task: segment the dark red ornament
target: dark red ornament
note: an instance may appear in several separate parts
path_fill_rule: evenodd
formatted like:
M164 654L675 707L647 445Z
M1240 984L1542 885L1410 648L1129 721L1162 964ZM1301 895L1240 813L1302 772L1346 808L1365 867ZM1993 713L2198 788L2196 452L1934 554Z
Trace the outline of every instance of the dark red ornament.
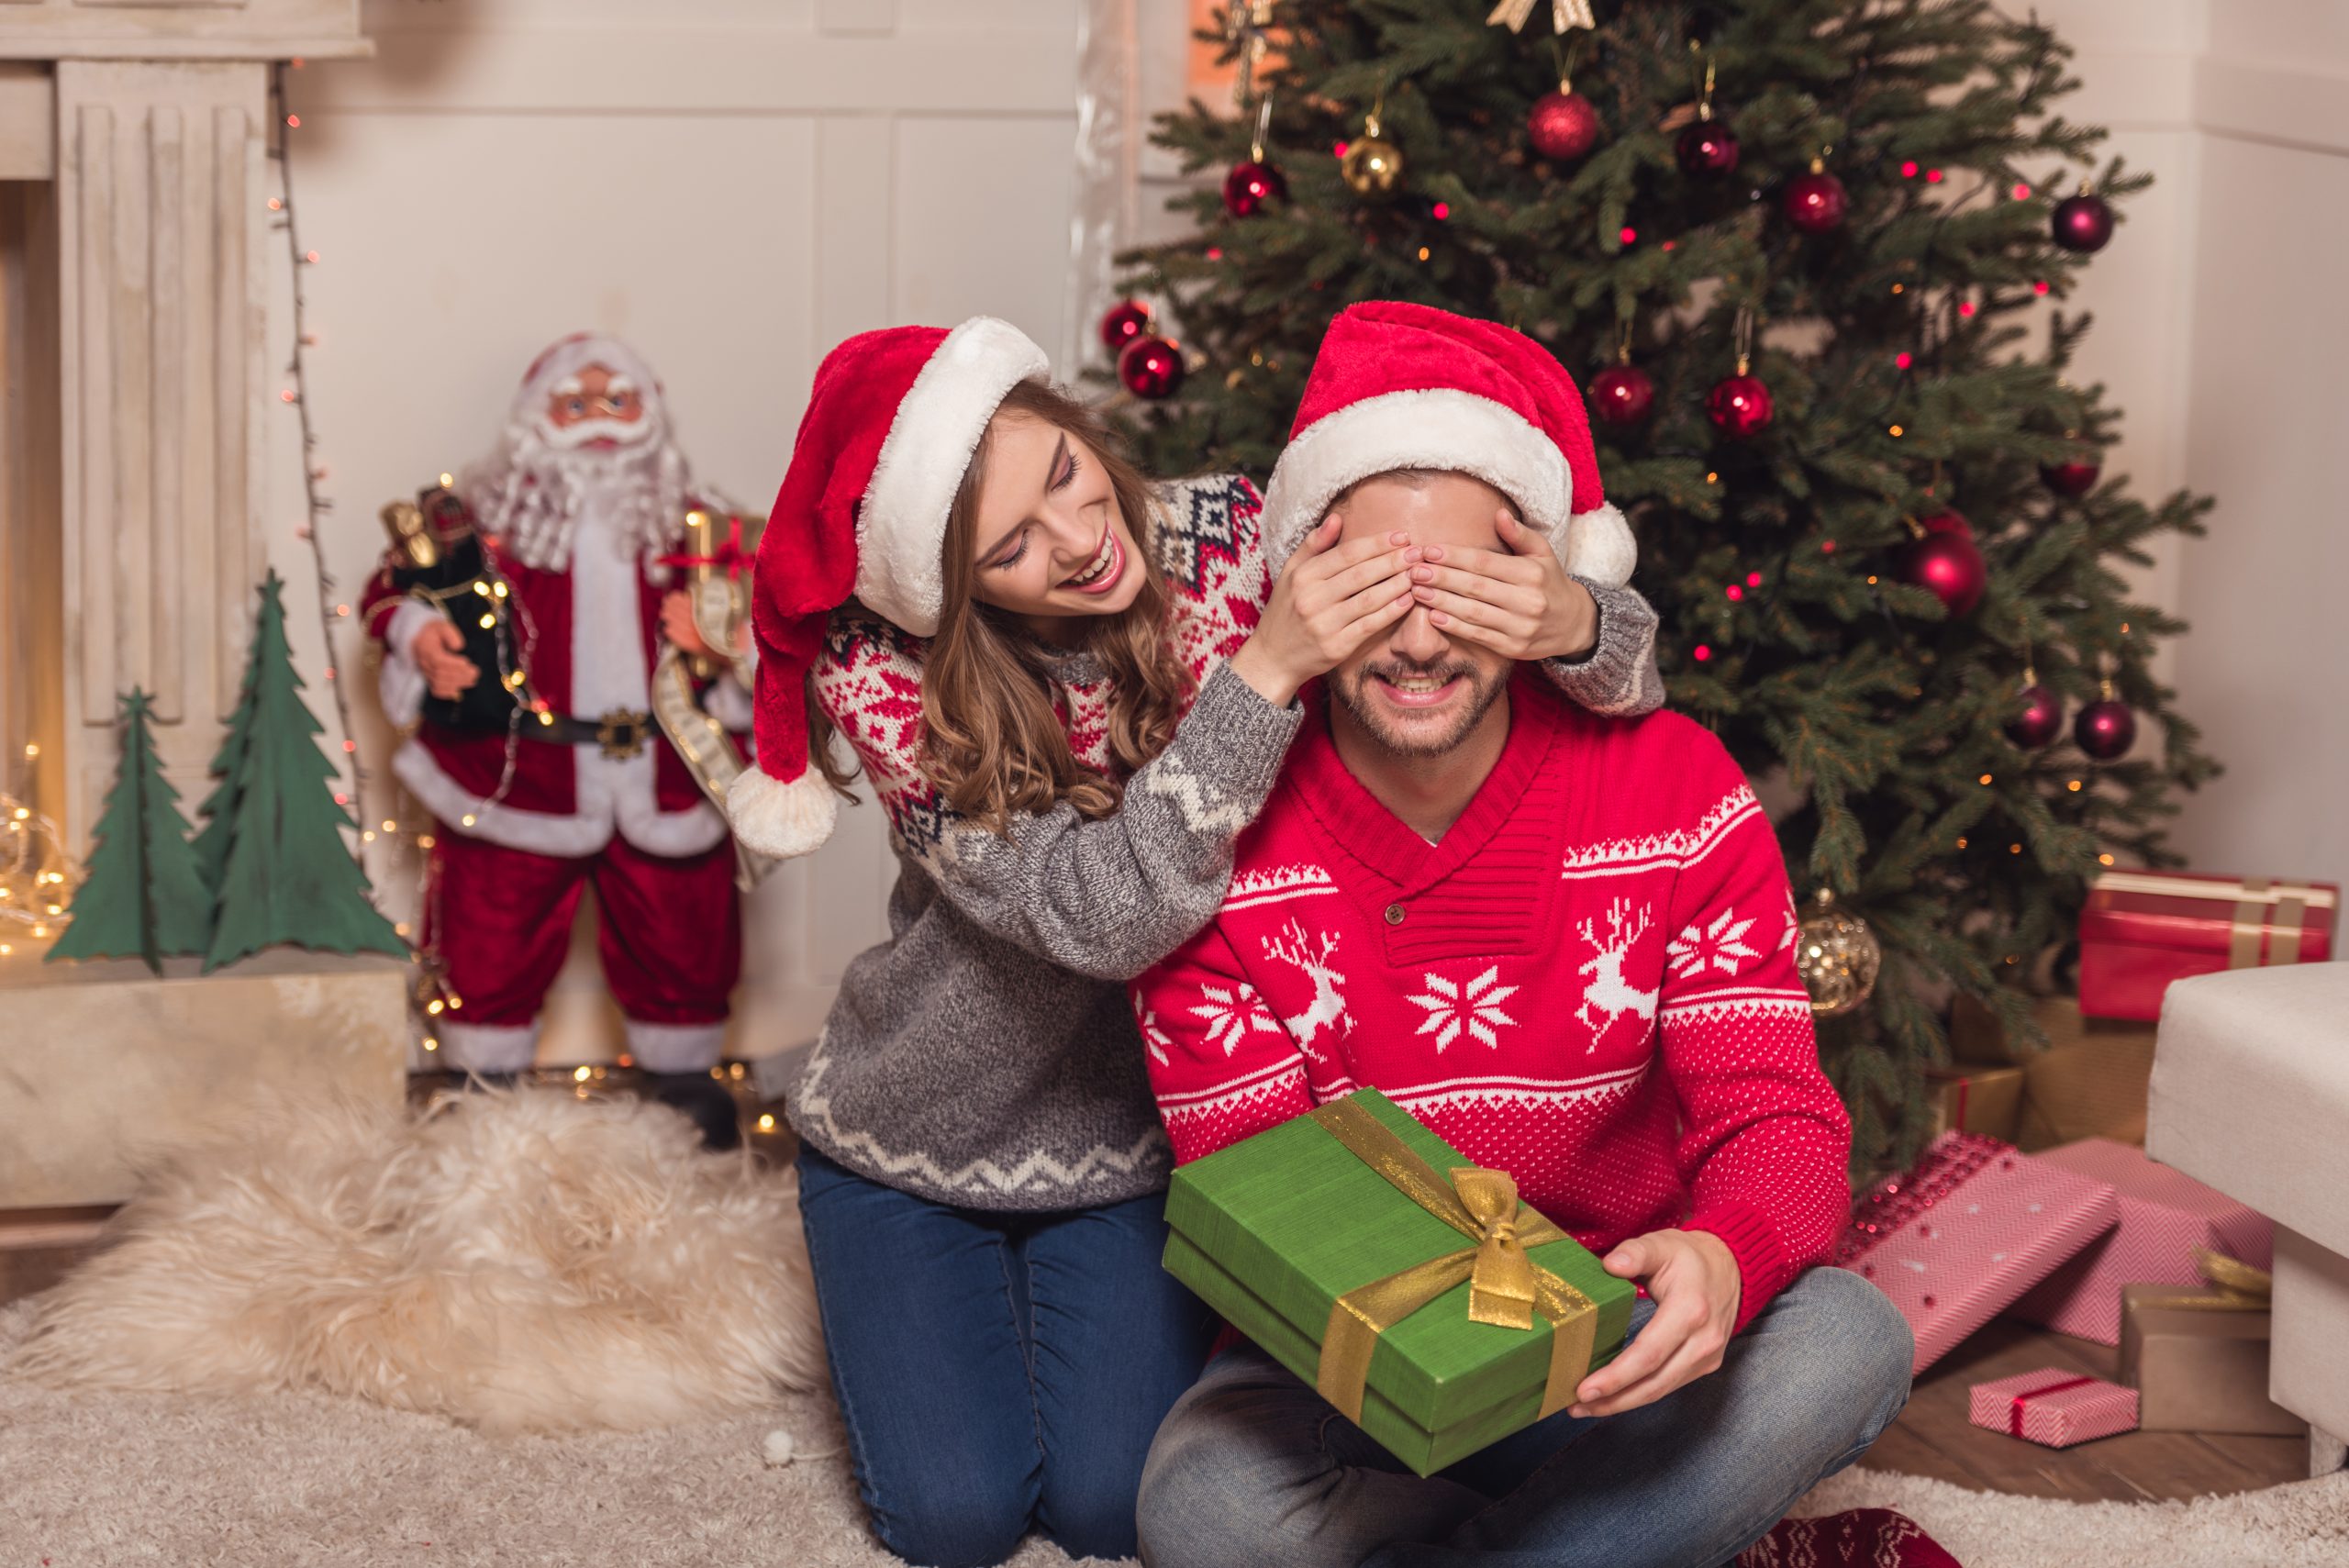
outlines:
M2069 462L2041 466L2040 473L2043 482L2050 490L2061 495L2075 498L2084 495L2093 489L2100 477L2100 464L2090 462Z
M1618 363L1602 369L1589 380L1588 386L1594 415L1603 423L1619 427L1634 425L1645 419L1652 410L1655 394L1654 381L1644 371L1627 363Z
M1561 84L1561 89L1537 98L1529 114L1527 128L1531 145L1542 157L1560 161L1577 161L1597 146L1604 128L1592 101Z
M1946 511L1922 521L1923 534L1909 545L1901 568L1905 581L1932 592L1953 617L1966 615L1978 604L1987 585L1987 569L1977 549L1970 525L1955 512Z
M1181 353L1174 344L1155 335L1146 335L1130 341L1119 356L1118 372L1121 384L1136 397L1155 400L1170 396L1179 388L1186 372Z
M2062 732L2064 709L2061 698L2046 686L2034 681L2025 684L2020 695L2025 705L2021 712L2005 727L2005 734L2021 750L2034 751L2052 743Z
M1842 226L1848 211L1848 195L1842 182L1815 162L1811 170L1788 181L1782 194L1782 207L1789 225L1802 232L1814 235L1828 233Z
M2110 239L2115 222L2113 210L2103 198L2090 192L2084 192L2059 202L2053 210L2051 224L2054 241L2065 250L2080 253L2092 253L2101 250Z
M1120 350L1129 343L1149 332L1151 324L1151 312L1138 301L1127 300L1113 306L1100 318L1099 332L1103 345L1114 351Z
M2106 695L2082 708L2074 724L2074 741L2085 754L2099 762L2116 762L2130 751L2136 736L2136 721L2132 711L2126 704L2110 695L2109 684Z
M1736 170L1740 157L1740 143L1723 121L1708 117L1692 122L1681 133L1676 144L1676 161L1686 174L1703 179L1720 179Z
M1233 165L1223 184L1222 200L1227 212L1235 218L1244 218L1253 215L1273 202L1284 200L1287 195L1285 178L1275 164L1251 160Z
M1754 436L1771 424L1775 412L1774 399L1766 384L1759 378L1742 370L1713 386L1707 399L1706 412L1712 423L1729 436L1742 439Z

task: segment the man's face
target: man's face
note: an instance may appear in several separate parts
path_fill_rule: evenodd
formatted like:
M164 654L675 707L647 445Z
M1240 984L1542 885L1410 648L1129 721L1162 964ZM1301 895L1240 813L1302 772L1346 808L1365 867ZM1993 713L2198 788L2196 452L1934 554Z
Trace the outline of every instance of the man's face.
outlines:
M646 413L640 391L627 376L597 362L562 381L549 395L543 424L558 446L605 449L629 443L636 438Z
M1503 655L1450 637L1431 622L1430 610L1421 605L1364 644L1329 674L1327 685L1371 741L1399 756L1428 757L1446 753L1463 741L1506 690L1514 662ZM1495 521L1508 503L1496 489L1468 475L1449 473L1411 478L1376 478L1362 484L1338 505L1344 539L1383 538L1396 530L1405 530L1416 545L1503 550Z

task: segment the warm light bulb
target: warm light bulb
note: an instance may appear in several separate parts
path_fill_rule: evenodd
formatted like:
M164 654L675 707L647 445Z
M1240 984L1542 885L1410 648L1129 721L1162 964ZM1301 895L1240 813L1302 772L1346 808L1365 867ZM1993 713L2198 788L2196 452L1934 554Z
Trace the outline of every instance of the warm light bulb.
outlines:
M574 1069L574 1082L584 1083L592 1076L590 1068L584 1064Z
M461 817L461 826L470 828L476 825L476 817L473 814L467 813Z
M757 1120L758 1129L763 1132L774 1130L776 1125L774 1117L771 1114L762 1114Z
M493 629L496 623L495 616L492 613L486 613L480 617L478 624L482 629Z

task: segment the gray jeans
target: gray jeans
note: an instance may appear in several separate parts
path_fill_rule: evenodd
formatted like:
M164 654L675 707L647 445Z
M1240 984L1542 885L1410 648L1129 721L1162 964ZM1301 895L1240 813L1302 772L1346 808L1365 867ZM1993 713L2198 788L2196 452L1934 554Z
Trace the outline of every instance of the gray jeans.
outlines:
M1715 1568L1765 1533L1812 1485L1856 1460L1905 1406L1913 1343L1908 1325L1877 1289L1852 1273L1820 1267L1802 1276L1729 1344L1722 1368L1648 1406L1608 1418L1575 1419L1561 1412L1427 1479L1417 1477L1301 1382L1252 1345L1219 1356L1161 1425L1143 1471L1139 1506L1141 1556L1150 1568L1431 1568L1440 1564L1507 1562L1531 1568ZM1653 1312L1646 1299L1636 1303L1631 1332L1637 1335Z

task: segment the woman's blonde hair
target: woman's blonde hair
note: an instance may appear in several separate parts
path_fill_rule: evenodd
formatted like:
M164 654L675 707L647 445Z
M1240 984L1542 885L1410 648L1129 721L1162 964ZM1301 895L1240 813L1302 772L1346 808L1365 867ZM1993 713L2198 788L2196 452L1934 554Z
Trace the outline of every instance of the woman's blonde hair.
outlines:
M1149 485L1093 408L1041 382L1016 384L997 408L1051 424L1085 446L1108 478L1117 508L1139 546L1144 584L1130 607L1114 616L1089 617L1083 647L1100 663L1109 684L1107 739L1111 772L1098 772L1077 761L1052 705L1047 656L1008 614L976 598L975 532L990 442L982 438L952 503L942 549L945 610L924 659L921 771L954 813L1001 834L1016 817L1047 812L1064 799L1086 818L1105 817L1119 808L1127 776L1157 756L1172 739L1193 684L1170 636L1171 598L1147 537L1151 525ZM829 783L844 792L856 769L831 746L835 728L816 700L812 680L807 694L811 752ZM842 614L870 614L852 605Z

